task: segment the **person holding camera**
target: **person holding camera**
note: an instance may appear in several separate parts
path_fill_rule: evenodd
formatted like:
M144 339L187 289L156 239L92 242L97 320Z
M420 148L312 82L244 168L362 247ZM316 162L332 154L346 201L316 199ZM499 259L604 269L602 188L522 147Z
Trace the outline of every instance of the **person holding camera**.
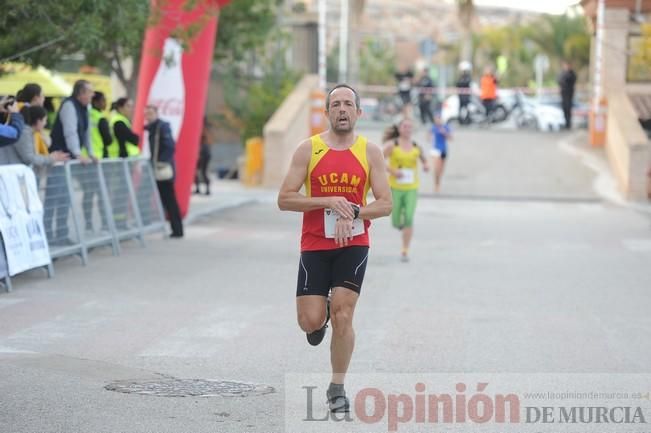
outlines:
M25 122L25 124L18 140L10 146L6 146L0 149L0 165L11 164L23 164L33 167L40 167L52 165L56 162L61 162L69 159L66 153L59 151L53 152L46 156L36 154L34 142L34 134L41 132L46 122L47 112L43 107L36 105L22 107L22 112Z
M0 99L0 147L10 145L16 142L19 138L22 132L24 125L24 120L22 116L19 112L13 96L7 96Z

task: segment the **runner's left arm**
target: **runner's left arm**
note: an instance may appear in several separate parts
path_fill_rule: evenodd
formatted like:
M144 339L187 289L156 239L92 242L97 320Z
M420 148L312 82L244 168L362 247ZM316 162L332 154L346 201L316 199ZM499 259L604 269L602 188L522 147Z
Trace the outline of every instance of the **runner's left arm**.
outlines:
M369 165L370 177L370 184L375 200L371 203L361 208L359 218L364 219L373 219L390 215L392 208L392 204L391 191L387 180L385 160L382 150L376 144L368 143L367 150L367 156Z

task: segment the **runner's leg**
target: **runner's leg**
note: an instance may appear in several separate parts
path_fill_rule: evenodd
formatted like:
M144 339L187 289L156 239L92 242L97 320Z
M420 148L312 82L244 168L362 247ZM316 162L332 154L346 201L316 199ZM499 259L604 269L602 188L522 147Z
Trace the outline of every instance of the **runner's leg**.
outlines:
M337 384L343 384L346 373L353 353L355 336L352 324L354 311L359 294L345 287L334 287L332 292L331 315L333 331L331 345L332 383Z
M403 201L403 192L392 188L392 194L393 208L391 218L392 216L392 224L395 228L400 230L403 226L403 210L404 206Z
M320 329L324 325L326 318L326 297L318 295L305 295L296 298L297 316L298 323L303 332L310 333Z
M405 212L404 227L402 231L403 247L402 254L403 258L408 256L409 249L411 240L413 236L413 222L417 201L418 191L416 190L404 191L404 210Z
M444 168L444 159L440 156L438 156L434 158L435 183L435 192L439 192L440 190L440 185L443 172Z
M301 253L297 282L296 296L297 316L298 323L302 330L307 333L307 341L314 346L320 344L324 337L327 318L326 311L327 298L331 285L332 261L333 253L328 251L310 251Z
M343 384L353 351L355 335L353 328L353 315L365 274L369 251L368 247L353 246L341 249L333 263L332 271L333 281L333 287L331 295L331 305L330 309L333 331L331 344L332 384Z

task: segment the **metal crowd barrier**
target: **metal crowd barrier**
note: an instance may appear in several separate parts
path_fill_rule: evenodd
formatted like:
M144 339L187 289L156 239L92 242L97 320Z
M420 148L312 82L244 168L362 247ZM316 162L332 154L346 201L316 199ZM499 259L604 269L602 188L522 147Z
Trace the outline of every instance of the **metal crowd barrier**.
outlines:
M120 240L137 238L144 247L144 238L142 232L137 205L136 198L132 191L130 183L131 178L128 172L128 166L125 161L115 160L103 162L103 169L106 180L106 185L108 192L109 208L112 209L112 218L114 225L114 232L118 241Z
M144 247L144 234L152 232L165 230L165 217L149 160L141 157L124 159L107 159L94 163L83 164L77 160L50 167L45 178L40 181L39 190L44 208L44 224L50 248L50 254L53 259L71 255L79 255L83 264L87 263L89 249L102 246L110 246L114 255L120 255L120 240L135 239Z
M139 158L131 158L126 160L127 166L126 172L131 181L127 183L131 189L131 193L135 196L137 205L133 212L138 216L142 233L148 233L162 231L166 231L165 215L158 191L151 163L147 159Z

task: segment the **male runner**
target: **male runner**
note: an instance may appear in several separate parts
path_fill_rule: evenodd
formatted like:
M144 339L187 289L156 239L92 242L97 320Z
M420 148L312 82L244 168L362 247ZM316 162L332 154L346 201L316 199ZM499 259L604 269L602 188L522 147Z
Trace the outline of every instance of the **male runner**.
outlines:
M344 378L350 362L354 346L353 313L360 293L368 256L370 219L390 215L392 206L391 197L382 150L354 132L355 123L361 114L359 94L348 85L341 84L334 87L327 95L325 113L331 126L328 130L301 142L293 156L291 165L279 192L278 205L280 209L304 213L296 299L298 323L311 345L318 345L324 338L329 315L332 319L333 333L331 343L332 378L327 394L330 410L334 412L349 412L349 403L344 390ZM376 200L367 205L366 198L370 186ZM305 184L305 194L298 192Z

